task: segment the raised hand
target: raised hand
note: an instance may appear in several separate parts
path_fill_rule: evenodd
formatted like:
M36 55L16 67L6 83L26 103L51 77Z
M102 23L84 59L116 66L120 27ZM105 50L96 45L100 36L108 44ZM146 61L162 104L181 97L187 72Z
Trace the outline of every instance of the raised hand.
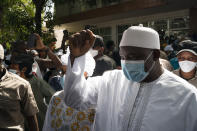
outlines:
M88 30L82 30L82 31L75 34L71 36L70 36L69 40L69 44L71 59L75 60L74 59L74 58L84 55L93 45L94 44L95 36L92 31Z
M37 38L36 43L36 47L34 48L39 49L44 49L45 47L45 45L43 43L39 34L34 33L34 34Z

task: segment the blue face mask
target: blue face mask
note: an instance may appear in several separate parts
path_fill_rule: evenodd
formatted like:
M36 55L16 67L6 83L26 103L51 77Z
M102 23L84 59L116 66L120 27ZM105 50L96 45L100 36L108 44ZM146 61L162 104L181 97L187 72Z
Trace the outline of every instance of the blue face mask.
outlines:
M65 75L61 77L60 78L60 83L63 89L64 89L64 83L66 75Z
M9 72L16 74L17 74L17 70L11 69L9 69Z
M154 66L155 62L154 63L151 67L147 72L144 71L145 67L144 68L145 63L150 56L153 54L151 53L146 59L146 60L137 60L133 61L129 60L121 60L121 63L122 69L124 73L124 74L128 80L132 80L137 82L141 82L142 81L148 76L150 71L151 71Z

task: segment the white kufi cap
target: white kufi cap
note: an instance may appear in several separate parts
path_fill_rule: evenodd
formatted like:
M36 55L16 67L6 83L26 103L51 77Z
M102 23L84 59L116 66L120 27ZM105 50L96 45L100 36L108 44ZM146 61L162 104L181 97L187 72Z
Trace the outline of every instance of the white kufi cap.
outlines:
M160 42L159 35L156 31L152 29L147 27L143 27L142 25L138 26L132 26L128 28L128 29L124 31L120 44L120 46L131 46L145 48L156 49L160 49Z
M0 43L0 59L2 59L3 61L4 57L4 50L2 45Z

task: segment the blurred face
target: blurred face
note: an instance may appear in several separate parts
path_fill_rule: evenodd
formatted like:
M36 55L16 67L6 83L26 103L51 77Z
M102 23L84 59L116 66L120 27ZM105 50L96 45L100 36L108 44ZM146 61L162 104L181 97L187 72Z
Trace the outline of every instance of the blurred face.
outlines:
M186 73L193 74L195 73L197 58L197 56L190 52L186 51L179 53L177 56L179 63L180 68L182 72Z
M115 45L112 45L109 50L112 51L114 51L115 47Z
M98 55L97 56L99 56L103 55L104 48L99 46L95 47L94 46L93 50L97 50L98 51ZM95 56L95 57L96 57L96 56Z
M124 46L120 47L120 53L119 51L121 59L122 60L126 60L130 61L129 60L133 61L138 60L146 60L145 65L145 71L149 71L147 70L152 66L153 60L153 56L151 55L147 60L148 55L150 55L152 51L151 49L148 49L136 47L127 46Z
M124 74L128 80L132 80L138 82L147 81L151 81L154 77L158 75L153 70L159 69L161 67L159 66L155 66L156 60L158 63L159 55L159 50L155 50L144 48L135 47L127 46L122 46L124 47L120 47L120 51L121 63L122 70L124 73Z
M188 61L197 62L197 56L190 52L185 51L180 53L177 55L177 57L179 62L182 61Z
M10 69L13 69L19 71L19 65L17 64L11 64L10 67Z
M11 64L9 67L9 71L16 74L20 74L19 65L17 64Z

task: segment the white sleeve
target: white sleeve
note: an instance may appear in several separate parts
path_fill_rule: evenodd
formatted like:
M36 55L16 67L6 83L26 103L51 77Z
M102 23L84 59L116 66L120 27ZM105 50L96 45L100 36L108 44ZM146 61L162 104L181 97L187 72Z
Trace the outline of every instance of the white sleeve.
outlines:
M66 104L67 105L74 108L78 110L85 110L93 106L93 107L96 106L99 89L102 83L102 78L101 76L92 78L85 79L84 74L85 69L85 65L87 61L85 55L75 59L72 69L71 66L70 61L70 57L69 57L66 75L64 86L64 100Z
M188 106L187 110L186 121L185 131L196 131L197 129L197 112L196 114L197 110L197 94L192 94L192 95L188 102Z

